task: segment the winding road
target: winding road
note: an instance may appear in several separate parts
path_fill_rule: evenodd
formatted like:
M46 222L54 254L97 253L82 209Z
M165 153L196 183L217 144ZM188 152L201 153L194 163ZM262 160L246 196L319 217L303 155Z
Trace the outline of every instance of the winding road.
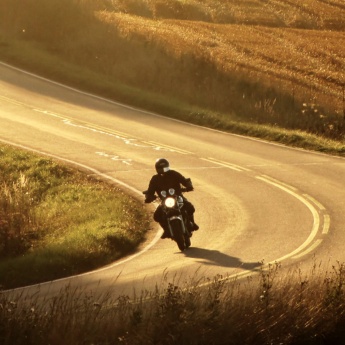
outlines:
M86 168L92 174L99 174L118 184L129 193L142 199L141 191L147 188L148 182L154 172L154 163L157 158L164 157L170 161L171 167L192 179L196 191L186 196L196 207L196 221L201 227L192 238L192 247L182 254L171 240L160 240L161 231L155 227L148 235L148 239L137 253L96 271L39 285L40 292L47 295L60 291L66 284L80 286L87 290L110 291L116 296L152 288L168 276L174 279L185 280L194 275L213 277L218 274L231 277L240 277L253 274L262 259L266 263L278 261L287 266L319 260L345 261L345 159L288 147L199 127L126 106L84 93L27 73L0 63L0 141L49 155ZM33 286L24 289L31 294L37 287Z

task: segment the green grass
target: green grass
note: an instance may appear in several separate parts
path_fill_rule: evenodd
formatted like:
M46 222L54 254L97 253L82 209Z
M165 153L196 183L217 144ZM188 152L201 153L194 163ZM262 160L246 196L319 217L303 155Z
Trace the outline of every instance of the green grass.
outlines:
M139 243L144 239L149 220L145 214L141 203L127 196L116 187L95 178L88 177L87 173L73 169L58 162L25 151L14 149L8 146L0 145L0 212L1 217L0 228L1 243L0 248L0 285L6 289L50 280L88 271L105 265L135 250Z

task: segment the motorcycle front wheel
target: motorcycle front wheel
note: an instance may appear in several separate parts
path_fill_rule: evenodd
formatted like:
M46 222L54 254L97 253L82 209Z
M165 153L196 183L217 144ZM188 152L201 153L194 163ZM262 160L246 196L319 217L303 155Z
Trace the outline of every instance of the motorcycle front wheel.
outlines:
M185 247L188 248L191 246L191 240L189 234L185 234L184 236L185 240Z
M179 249L183 252L186 248L185 240L183 231L183 227L181 222L179 219L175 219L170 222L170 225L172 229L174 235L174 239L177 244Z

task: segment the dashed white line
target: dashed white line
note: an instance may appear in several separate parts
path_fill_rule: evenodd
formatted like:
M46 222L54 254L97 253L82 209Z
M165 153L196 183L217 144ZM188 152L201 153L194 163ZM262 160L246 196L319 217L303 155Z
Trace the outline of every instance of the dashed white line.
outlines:
M325 214L324 217L324 222L323 227L322 234L328 234L330 226L330 216L327 214Z
M304 198L305 197L316 205L320 210L324 211L325 209L325 207L319 202L314 198L311 196L307 194L303 194Z
M199 158L202 160L218 165L234 170L239 172L244 171L249 171L251 170L244 167L226 162L209 157L210 158Z
M290 185L277 180L271 177L266 175L262 175L262 177L275 183L283 186L291 190L296 191L297 191L297 188L294 187Z

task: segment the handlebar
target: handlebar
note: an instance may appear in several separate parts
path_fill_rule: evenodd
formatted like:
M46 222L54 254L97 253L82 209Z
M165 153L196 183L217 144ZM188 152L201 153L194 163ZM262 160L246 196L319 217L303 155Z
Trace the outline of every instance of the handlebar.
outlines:
M181 192L184 192L182 193L187 192L193 191L193 189L181 188ZM148 194L148 190L146 190L142 192L145 196L146 195Z

